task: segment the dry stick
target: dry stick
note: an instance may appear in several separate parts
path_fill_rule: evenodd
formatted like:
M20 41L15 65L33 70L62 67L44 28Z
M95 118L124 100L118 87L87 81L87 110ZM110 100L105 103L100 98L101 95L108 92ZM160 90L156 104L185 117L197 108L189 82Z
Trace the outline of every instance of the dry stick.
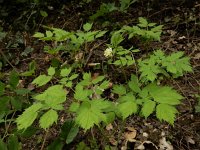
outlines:
M18 71L17 70L7 58L3 52L1 48L0 51L1 54L10 66L18 73Z
M95 46L91 49L90 50L89 56L88 57L86 61L84 66L86 66L89 60L93 53L93 50L97 48L101 45L107 41L107 40Z

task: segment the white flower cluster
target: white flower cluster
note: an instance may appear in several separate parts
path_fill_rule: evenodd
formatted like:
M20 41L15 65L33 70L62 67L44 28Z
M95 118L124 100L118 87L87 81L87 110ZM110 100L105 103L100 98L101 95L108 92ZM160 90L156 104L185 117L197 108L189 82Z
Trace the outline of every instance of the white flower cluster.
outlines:
M107 57L112 57L112 48L107 48L104 52L104 56Z

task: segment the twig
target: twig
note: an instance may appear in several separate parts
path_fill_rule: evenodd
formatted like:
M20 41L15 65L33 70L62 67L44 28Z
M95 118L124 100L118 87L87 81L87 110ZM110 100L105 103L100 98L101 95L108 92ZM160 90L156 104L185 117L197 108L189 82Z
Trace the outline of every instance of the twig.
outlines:
M89 56L87 58L84 66L86 66L93 53L93 50L97 48L101 45L107 41L107 40L103 42L102 42L99 44L95 46L91 49L90 50Z
M18 71L17 70L7 58L3 52L1 48L0 51L1 54L10 66L18 73Z

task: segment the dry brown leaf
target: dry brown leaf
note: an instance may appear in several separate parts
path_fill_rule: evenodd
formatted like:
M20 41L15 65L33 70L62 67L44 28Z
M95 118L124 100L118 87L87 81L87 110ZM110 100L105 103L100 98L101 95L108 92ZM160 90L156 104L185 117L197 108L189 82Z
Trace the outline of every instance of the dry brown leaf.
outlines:
M77 61L81 60L83 56L83 52L79 52L79 53L75 55L75 61Z
M137 132L135 129L136 128L130 127L125 128L127 129L127 132L124 133L125 140L131 142L135 142L136 140L135 139Z
M109 138L109 142L114 146L115 146L119 143L113 138Z
M113 127L111 123L106 126L106 130L110 131L111 129L112 131Z

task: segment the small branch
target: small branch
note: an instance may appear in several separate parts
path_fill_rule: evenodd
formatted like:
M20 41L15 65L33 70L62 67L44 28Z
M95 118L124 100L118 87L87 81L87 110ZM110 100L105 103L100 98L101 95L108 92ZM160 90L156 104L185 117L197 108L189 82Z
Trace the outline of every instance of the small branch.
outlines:
M2 49L0 49L0 53L10 66L18 73L18 71L17 70L7 58L5 54L3 53Z

